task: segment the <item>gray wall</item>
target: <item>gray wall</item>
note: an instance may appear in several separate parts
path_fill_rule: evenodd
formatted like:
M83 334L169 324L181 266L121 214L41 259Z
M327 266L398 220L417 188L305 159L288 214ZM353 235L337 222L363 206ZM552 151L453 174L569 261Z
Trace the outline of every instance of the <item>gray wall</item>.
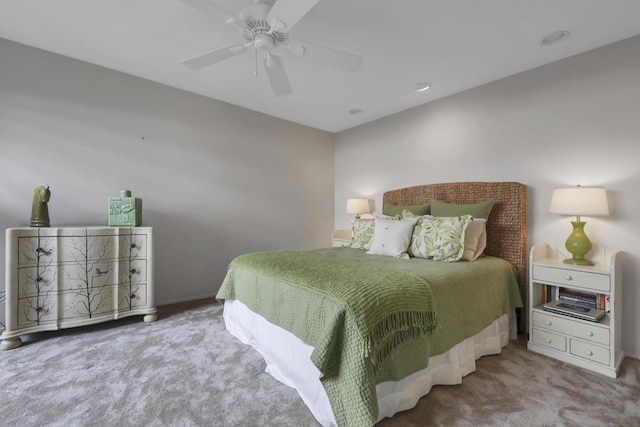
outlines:
M333 153L334 135L281 120L117 72L0 39L0 182L0 229L29 226L33 188L42 182L50 185L52 193L49 209L53 226L107 225L107 197L118 196L121 189L131 189L134 195L143 199L143 226L154 226L156 303L161 304L214 295L222 282L228 262L237 254L268 249L306 249L329 246L333 224ZM0 277L5 277L3 261L0 265ZM4 231L0 259L4 259Z
M344 212L346 198L357 196L371 197L380 210L382 193L387 190L428 183L462 181L519 181L529 186L529 244L564 241L571 232L570 218L547 214L552 192L555 187L578 185L601 185L607 187L611 216L587 218L586 232L594 243L625 251L623 278L623 348L627 354L640 357L640 257L639 252L640 224L638 217L640 203L640 37L636 37L486 85L337 134L335 153L335 222L337 228L348 228L351 217Z

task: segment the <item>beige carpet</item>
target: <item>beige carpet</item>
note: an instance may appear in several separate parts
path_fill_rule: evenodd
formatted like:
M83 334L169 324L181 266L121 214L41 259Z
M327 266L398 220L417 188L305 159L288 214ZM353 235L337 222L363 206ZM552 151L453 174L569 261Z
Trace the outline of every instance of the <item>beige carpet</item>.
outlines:
M295 392L264 373L264 362L256 352L234 339L226 332L221 316L221 306L211 300L160 308L159 321L146 325L138 317L90 327L30 335L21 348L0 353L0 426L317 426L315 421ZM527 351L524 337L508 345L501 355L484 357L478 361L478 370L465 378L462 385L436 387L413 409L381 422L382 426L640 426L640 361L627 358L618 379L610 379Z

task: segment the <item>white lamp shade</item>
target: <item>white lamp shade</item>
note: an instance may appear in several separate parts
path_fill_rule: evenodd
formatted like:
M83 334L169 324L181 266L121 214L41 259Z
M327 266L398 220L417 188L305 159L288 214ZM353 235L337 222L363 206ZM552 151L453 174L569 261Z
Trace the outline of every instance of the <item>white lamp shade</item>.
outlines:
M580 216L584 215L589 216L605 216L609 214L608 203L605 187L589 187L577 186L573 187L558 188L554 190L549 210L549 213L564 215Z
M359 215L359 214L366 213L370 212L369 205L369 199L357 198L347 200L346 211L347 213Z

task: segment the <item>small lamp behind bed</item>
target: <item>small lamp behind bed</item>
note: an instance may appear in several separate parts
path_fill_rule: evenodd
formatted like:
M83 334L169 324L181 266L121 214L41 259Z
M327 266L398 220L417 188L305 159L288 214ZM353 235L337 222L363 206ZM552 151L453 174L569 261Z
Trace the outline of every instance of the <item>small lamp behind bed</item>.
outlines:
M591 250L592 245L584 230L585 222L580 220L580 215L597 216L605 216L609 214L606 190L602 187L587 187L578 186L574 187L559 188L554 190L549 211L550 213L555 214L576 216L576 221L572 221L573 231L566 241L566 248L573 256L562 261L567 264L586 265L594 265L594 263L584 258L587 253Z
M369 199L359 198L347 199L346 211L347 213L354 214L356 219L359 219L361 214L370 212L369 203Z

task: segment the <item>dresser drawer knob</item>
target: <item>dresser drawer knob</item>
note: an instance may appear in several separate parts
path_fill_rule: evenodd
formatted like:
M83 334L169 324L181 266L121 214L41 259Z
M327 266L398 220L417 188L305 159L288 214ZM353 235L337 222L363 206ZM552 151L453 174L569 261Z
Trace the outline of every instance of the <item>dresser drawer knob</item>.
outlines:
M552 324L552 322L548 320L545 322L547 326L551 326Z
M589 337L593 337L593 335L594 335L592 331L586 331L586 335Z
M131 246L131 248L136 248L137 247L135 243L132 243Z
M545 341L550 344L551 342L552 344L552 340L549 338L545 338Z
M586 355L591 356L593 356L593 352L589 350L586 350Z
M568 275L566 277L565 275L565 280L567 281L571 281L573 279L572 276Z
M137 270L134 268L135 269L131 269L131 273L135 274L136 272L137 274Z

